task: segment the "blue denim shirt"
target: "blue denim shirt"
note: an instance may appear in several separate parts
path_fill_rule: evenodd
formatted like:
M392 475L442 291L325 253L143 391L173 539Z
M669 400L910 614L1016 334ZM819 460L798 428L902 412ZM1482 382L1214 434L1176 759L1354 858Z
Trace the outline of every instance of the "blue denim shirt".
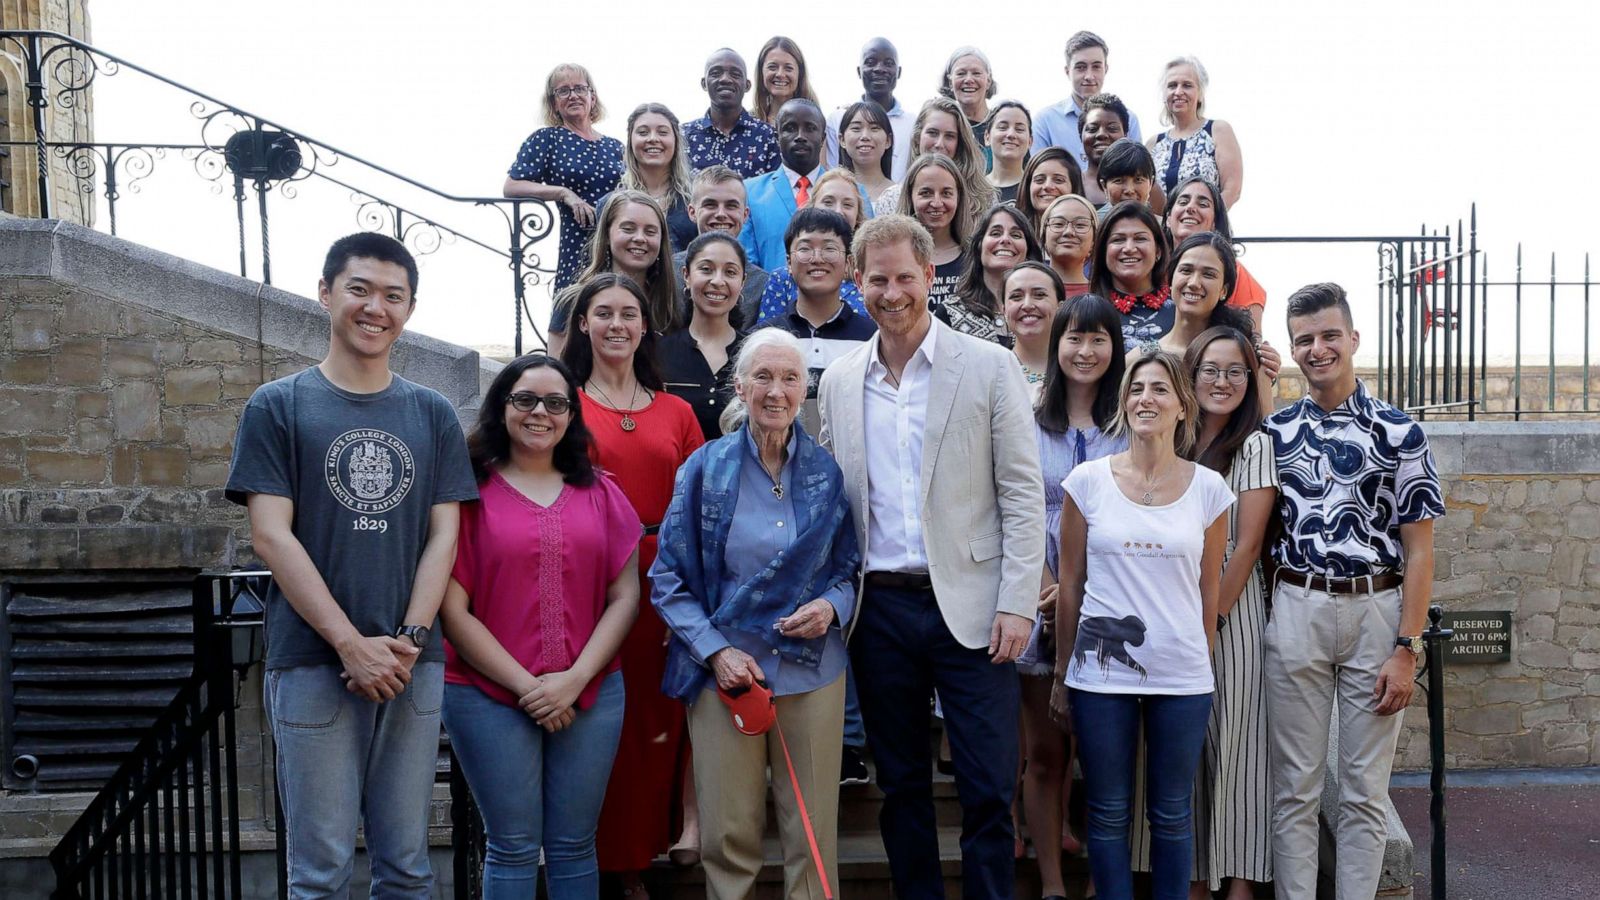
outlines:
M662 690L691 703L710 679L705 667L710 656L730 645L751 655L761 667L770 686L778 696L804 693L830 684L843 673L846 657L842 628L853 615L856 593L851 577L859 560L840 471L797 422L780 476L784 497L777 498L748 427L705 446L684 465L662 530L659 555L651 570L652 602L674 635ZM784 638L772 627L776 620L818 597L830 601L836 620L821 639L802 642ZM729 481L735 495L731 505L721 505L714 485L695 491L685 482L715 482L731 464L739 469ZM727 605L737 597L743 601L748 613L727 622ZM723 544L706 554L703 544ZM698 510L688 509L698 495Z

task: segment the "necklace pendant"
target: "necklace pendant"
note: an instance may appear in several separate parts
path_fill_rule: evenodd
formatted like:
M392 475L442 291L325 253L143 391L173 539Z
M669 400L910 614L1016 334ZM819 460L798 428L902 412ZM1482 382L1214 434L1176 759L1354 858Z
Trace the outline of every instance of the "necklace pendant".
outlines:
M637 425L636 421L629 414L624 414L621 420L620 426L624 432L632 432L636 429Z
M1143 494L1142 499L1143 505L1149 506L1153 505L1153 494L1147 491Z
M776 483L772 486L771 491L775 499L781 500L784 496L784 490L781 484Z

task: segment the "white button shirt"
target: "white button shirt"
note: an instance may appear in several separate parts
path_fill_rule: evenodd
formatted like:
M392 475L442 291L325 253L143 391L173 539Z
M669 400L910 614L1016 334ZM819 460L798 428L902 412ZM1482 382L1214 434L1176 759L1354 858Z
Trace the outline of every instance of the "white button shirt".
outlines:
M879 355L877 334L870 341L869 361L864 382L864 426L868 492L867 549L864 570L922 574L929 569L923 538L919 502L924 433L937 330L930 322L929 332L903 368L899 389L895 388Z

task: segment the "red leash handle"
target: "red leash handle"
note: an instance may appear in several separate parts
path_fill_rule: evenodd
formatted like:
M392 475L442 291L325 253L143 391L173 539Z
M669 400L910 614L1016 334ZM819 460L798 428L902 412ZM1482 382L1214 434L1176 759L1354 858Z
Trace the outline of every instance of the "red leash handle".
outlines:
M780 724L775 721L774 726L777 730L791 782L814 864L822 884L825 900L833 900L833 895L809 814L802 795L794 765Z

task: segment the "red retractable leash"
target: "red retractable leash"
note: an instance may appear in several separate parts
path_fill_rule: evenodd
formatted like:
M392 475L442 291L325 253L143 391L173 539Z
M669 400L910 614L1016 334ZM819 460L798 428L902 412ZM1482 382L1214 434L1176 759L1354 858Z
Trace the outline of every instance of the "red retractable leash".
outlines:
M826 900L833 900L833 895L809 814L800 787L790 752L776 714L775 697L765 681L755 681L751 685L729 691L718 688L718 696L729 708L735 729L748 736L759 736L776 727L788 773L809 845L813 863L820 879Z

